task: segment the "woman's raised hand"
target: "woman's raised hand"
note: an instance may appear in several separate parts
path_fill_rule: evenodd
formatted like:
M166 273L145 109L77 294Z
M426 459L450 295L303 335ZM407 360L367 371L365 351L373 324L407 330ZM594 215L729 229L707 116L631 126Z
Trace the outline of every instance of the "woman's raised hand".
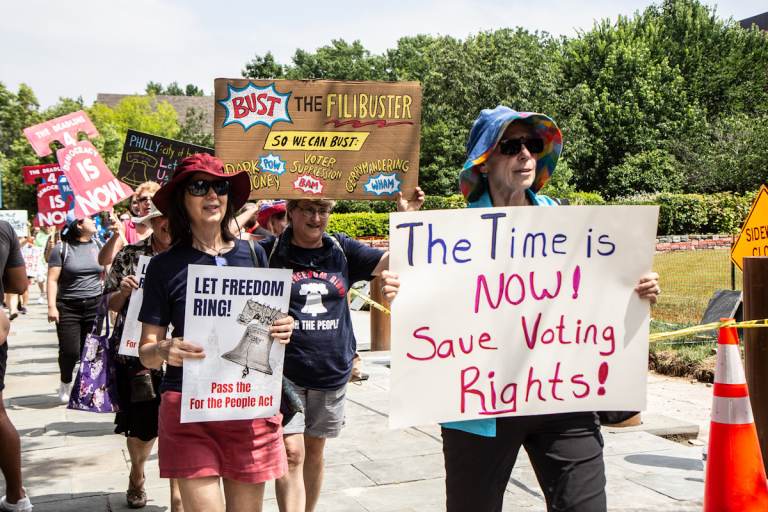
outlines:
M410 198L404 198L402 192L399 192L397 198L397 211L401 212L412 211L418 211L422 206L425 200L425 194L420 187L417 186L414 190Z

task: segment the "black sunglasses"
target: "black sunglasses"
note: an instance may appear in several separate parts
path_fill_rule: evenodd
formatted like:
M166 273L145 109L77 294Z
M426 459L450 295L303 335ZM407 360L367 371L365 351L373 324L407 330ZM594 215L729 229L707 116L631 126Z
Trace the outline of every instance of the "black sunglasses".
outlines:
M543 152L544 148L544 139L537 137L522 137L518 138L501 140L498 145L501 154L509 156L514 156L521 152L523 145L533 154L537 154Z
M200 197L207 195L212 187L217 196L227 195L230 188L230 183L226 180L221 180L211 181L200 179L187 181L186 190L191 194L189 195Z

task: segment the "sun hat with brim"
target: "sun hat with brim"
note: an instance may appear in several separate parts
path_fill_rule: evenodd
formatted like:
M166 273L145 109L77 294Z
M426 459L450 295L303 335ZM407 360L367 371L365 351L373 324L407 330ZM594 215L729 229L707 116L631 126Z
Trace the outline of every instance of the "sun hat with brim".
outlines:
M265 226L271 216L282 212L286 212L286 201L282 200L271 201L265 200L260 204L257 215L257 221L260 226Z
M485 174L480 172L478 166L484 163L492 153L508 126L516 120L531 125L537 135L544 140L544 151L536 155L537 160L536 173L531 190L536 193L545 185L554 171L562 149L562 134L554 121L546 115L532 112L519 112L501 105L493 109L483 109L473 124L467 144L467 158L459 177L459 185L462 193L469 202L477 201L487 190L487 180Z
M148 214L144 216L140 217L134 217L131 219L134 224L142 224L148 227L151 227L151 219L163 216L164 215L161 211L157 209L153 202L150 202L150 210Z
M152 199L155 206L164 214L168 214L176 187L183 185L193 175L198 172L225 179L230 182L230 188L228 196L228 200L232 205L234 211L239 210L246 202L250 194L250 180L247 172L243 171L235 173L226 173L223 168L223 164L221 160L206 153L196 153L182 160L177 167L172 178L155 193Z

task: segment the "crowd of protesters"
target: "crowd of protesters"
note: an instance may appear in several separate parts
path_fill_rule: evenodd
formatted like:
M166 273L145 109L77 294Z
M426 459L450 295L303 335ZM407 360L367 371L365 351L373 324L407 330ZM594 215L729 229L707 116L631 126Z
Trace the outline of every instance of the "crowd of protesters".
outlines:
M7 312L0 313L0 368L4 374L9 320L24 312L29 299L25 289L37 282L58 336L60 380L58 399L69 402L73 373L101 302L114 316L112 344L119 411L115 418L115 433L125 435L131 464L126 501L131 508L145 507L148 498L144 487L147 461L157 438L160 477L169 478L172 512L261 510L265 481L274 480L280 511L313 511L317 505L323 484L324 452L327 441L340 435L345 422L345 398L357 355L347 295L353 283L381 276L383 296L392 301L400 288L398 277L389 271L389 254L342 235L325 231L335 202L327 199L247 202L251 186L246 173L225 174L221 161L204 153L185 158L166 185L149 182L139 185L126 213L102 223L90 218L69 218L61 231L39 230L20 241L0 222L0 237L8 237L7 250L0 252L0 271L14 276L4 290ZM293 274L288 316L274 322L269 331L275 340L286 345L283 386L289 386L301 402L301 413L251 420L180 423L183 362L206 357L195 335L184 332L188 264L218 266L292 269ZM550 510L606 510L603 446L597 414L588 412L446 423L442 427L448 511L498 511L520 447L527 449ZM519 112L501 106L481 112L470 131L466 163L458 181L470 207L513 206L557 206L555 201L538 193L555 169L563 141L555 121L542 114ZM0 403L0 462L7 484L0 510L27 511L32 507L21 485L18 436ZM144 282L144 295L139 316L142 327L139 357L116 355L133 290L140 286L135 276L140 256L151 256ZM308 286L322 295L322 313L335 328L316 330L308 315L316 318L307 297ZM638 297L654 302L660 292L656 273L640 276L636 289ZM398 197L398 211L418 211L425 199L418 187L410 198ZM109 224L110 236L100 236L100 224Z

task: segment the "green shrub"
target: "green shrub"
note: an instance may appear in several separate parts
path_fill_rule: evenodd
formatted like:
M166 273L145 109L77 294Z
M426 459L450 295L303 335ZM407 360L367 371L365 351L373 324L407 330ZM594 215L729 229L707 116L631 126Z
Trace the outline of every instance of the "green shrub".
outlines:
M385 213L362 212L358 213L334 213L329 218L327 232L339 232L344 233L354 238L370 236L388 237L389 231L389 215Z
M601 205L606 204L629 205L660 205L658 235L711 234L721 234L738 232L747 215L756 193L742 195L730 193L704 194L643 194L607 203L598 193L576 192L571 191L555 197L559 199L567 199L571 205ZM388 237L388 213L384 212L359 211L350 213L339 213L338 206L329 220L328 232L344 232L353 237L375 236ZM462 195L456 194L448 197L428 196L423 209L452 209L463 208L467 205ZM345 203L343 209L358 208L354 203L361 204L371 208L371 204L386 204L394 210L394 202L339 201L339 204Z
M662 194L637 196L613 202L612 204L655 204L660 206L658 235L707 234L733 233L738 231L745 219L755 194L739 195L726 192L706 195L700 194Z
M656 192L670 192L681 189L684 179L680 166L674 157L667 150L655 149L629 156L620 164L609 169L606 183L603 188L604 195L609 198L626 197L628 191L651 193Z

